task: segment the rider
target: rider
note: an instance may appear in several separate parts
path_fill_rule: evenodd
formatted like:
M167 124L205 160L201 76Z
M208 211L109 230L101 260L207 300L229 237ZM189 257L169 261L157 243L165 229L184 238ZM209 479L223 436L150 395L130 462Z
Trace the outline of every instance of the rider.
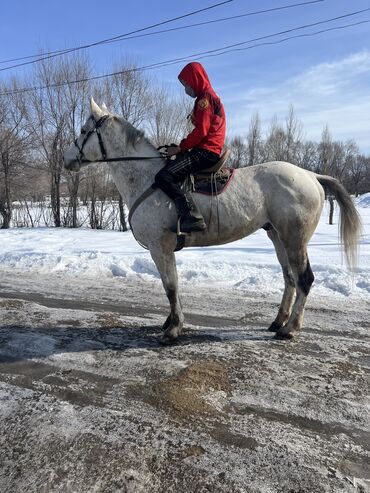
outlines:
M206 72L202 65L196 62L191 62L185 66L178 76L179 81L185 88L186 95L196 98L191 118L194 127L193 131L176 146L168 147L168 157L176 156L175 160L168 160L167 164L161 169L155 177L155 182L175 203L176 209L180 219L180 228L181 232L202 231L206 229L206 224L193 199L191 193L184 193L180 185L186 176L191 173L212 167L219 159L224 144L226 127L226 121L224 109L221 101L213 89Z

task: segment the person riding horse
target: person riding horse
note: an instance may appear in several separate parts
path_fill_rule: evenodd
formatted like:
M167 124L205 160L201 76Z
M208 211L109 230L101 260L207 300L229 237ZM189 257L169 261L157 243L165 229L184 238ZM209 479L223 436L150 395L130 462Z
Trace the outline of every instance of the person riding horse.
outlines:
M285 162L273 161L235 170L238 178L232 181L218 203L218 217L211 218L212 202L208 197L200 195L198 200L205 215L210 218L208 232L193 233L185 239L185 247L198 247L225 244L252 234L263 227L273 244L284 275L284 292L277 315L269 328L280 339L290 339L299 334L303 324L305 306L314 278L307 252L307 245L317 226L324 206L325 189L335 196L340 210L340 235L347 263L354 273L356 266L357 248L361 230L361 221L350 195L337 179L315 173ZM89 164L106 162L124 202L128 205L131 228L138 242L150 250L150 254L158 269L170 306L170 312L163 325L163 342L171 342L177 339L182 331L185 319L179 294L175 250L178 239L170 232L175 212L169 208L165 195L154 193L153 179L163 167L163 162L157 150L141 132L125 120L101 108L91 99L90 104L91 112L74 143L64 152L66 170L77 171ZM210 116L211 123L206 134L210 139L214 119ZM193 144L194 148L204 151L203 147ZM207 99L206 110L213 99ZM198 103L195 116L197 121Z
M188 175L211 167L219 160L222 149L224 145L226 129L226 120L224 108L220 99L213 89L204 67L199 62L191 62L185 66L178 76L179 81L185 88L186 95L196 98L191 118L194 127L193 131L176 146L168 147L168 157L176 156L174 160L168 160L167 164L155 175L155 184L173 200L180 220L180 228L182 232L187 233L194 231L202 231L206 229L205 221L194 201L190 192L184 193L180 185Z

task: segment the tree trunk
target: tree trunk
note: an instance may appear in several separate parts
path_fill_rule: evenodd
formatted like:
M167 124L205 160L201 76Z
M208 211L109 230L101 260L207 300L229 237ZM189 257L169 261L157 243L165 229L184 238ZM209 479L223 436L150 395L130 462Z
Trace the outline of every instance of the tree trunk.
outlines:
M72 182L72 186L70 188L70 202L72 209L72 228L77 228L78 226L78 219L77 215L78 207L78 192L80 180L80 177L78 173L74 174L73 174L71 178Z
M6 229L10 228L11 221L12 215L12 204L10 187L9 178L9 170L8 163L3 158L4 178L4 194L3 199L0 203L0 213L3 218L3 223L0 229Z
M12 217L12 213L11 209L9 209L8 205L4 203L0 203L0 213L3 219L3 221L0 229L6 229L10 228L11 219Z
M128 229L128 227L126 221L123 200L120 194L119 199L119 207L120 225L120 230L123 231L127 231Z
M51 179L51 205L54 222L55 227L61 227L60 201L60 173L56 170L52 170Z
M329 214L329 225L333 225L333 221L334 207L334 200L332 196L331 196L328 198L330 207Z

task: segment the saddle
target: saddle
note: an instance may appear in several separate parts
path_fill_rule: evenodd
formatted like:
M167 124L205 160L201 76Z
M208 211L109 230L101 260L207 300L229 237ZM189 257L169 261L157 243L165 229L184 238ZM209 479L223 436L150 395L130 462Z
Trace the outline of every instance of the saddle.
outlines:
M222 169L229 158L231 153L230 149L225 149L222 153L219 160L216 163L216 164L209 168L202 170L198 173L195 176L199 179L203 179L209 177L209 174L215 174L222 170ZM224 169L227 170L227 168Z
M212 195L217 195L221 193L229 182L233 174L234 169L226 168L225 165L230 156L231 152L229 149L225 149L221 155L219 160L212 167L202 170L198 173L192 174L190 176L191 187L193 192Z

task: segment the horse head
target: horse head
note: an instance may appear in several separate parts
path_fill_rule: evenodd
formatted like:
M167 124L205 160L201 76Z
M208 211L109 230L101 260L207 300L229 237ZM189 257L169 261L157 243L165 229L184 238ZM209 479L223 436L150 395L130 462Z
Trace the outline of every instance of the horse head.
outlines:
M104 162L108 157L111 162L115 156L121 160L133 147L134 149L144 136L143 132L135 128L128 122L123 119L111 114L104 103L100 108L92 97L90 101L91 114L81 129L80 135L76 138L74 142L64 153L64 158L65 168L71 171L79 171L82 167L95 162Z
M105 105L101 109L92 97L90 103L91 113L85 123L82 127L79 135L71 146L64 152L64 160L65 168L71 171L79 171L81 167L85 166L91 162L98 161L102 161L106 155L106 150L101 135L101 128L111 115Z

